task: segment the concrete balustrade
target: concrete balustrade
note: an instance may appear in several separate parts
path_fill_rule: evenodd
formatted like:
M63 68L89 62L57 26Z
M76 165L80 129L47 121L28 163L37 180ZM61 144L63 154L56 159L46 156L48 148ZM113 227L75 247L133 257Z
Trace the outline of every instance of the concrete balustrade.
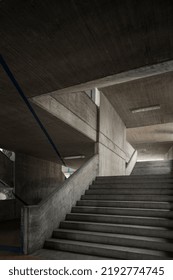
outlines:
M38 249L42 248L46 239L51 237L53 230L59 226L60 222L64 220L66 215L76 203L84 193L89 186L98 174L99 166L99 160L98 155L95 155L78 170L67 180L63 183L61 187L56 190L45 199L40 204L31 206L27 206L22 209L22 226L24 239L23 240L23 249L25 254L31 253Z

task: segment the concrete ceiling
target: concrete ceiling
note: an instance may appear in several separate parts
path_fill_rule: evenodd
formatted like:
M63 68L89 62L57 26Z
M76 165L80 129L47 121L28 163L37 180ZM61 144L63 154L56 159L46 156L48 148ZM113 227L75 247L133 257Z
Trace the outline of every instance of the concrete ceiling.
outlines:
M150 1L124 0L120 1L112 0L89 0L85 1L75 0L54 0L50 1L32 0L0 0L0 51L10 67L22 88L28 97L31 97L102 78L136 68L166 61L173 59L173 2L169 0L154 0ZM37 126L6 77L0 67L0 136L0 146L9 149L32 154L54 160L55 156L41 131ZM162 115L152 115L145 121L143 116L140 120L129 118L128 112L121 109L120 115L124 116L126 124L130 127L153 124L161 122L172 122L171 96L171 85L172 73L163 74L164 82L160 83L161 88L158 87L159 77L146 79L146 89L143 80L134 81L135 93L143 99L143 103L158 101L157 92L162 104ZM90 155L93 150L93 143L87 138L54 119L50 114L44 112L37 108L39 115L48 129L63 156L68 150L68 155L78 152L85 142L86 151L81 152ZM134 100L134 94L129 84L122 84L117 93L121 94L122 101L120 106L129 106L125 100L125 87ZM109 89L105 89L105 92L110 99ZM168 98L169 102L165 103L163 98ZM170 86L166 84L167 80Z
M161 124L149 126L142 127L132 128L127 129L127 139L130 143L135 144L135 143L138 144L162 142L173 142L173 123L169 123L165 124Z
M49 160L55 161L61 163L58 158L55 152L49 143L47 139L33 117L16 90L3 72L1 67L0 67L3 77L3 82L8 83L8 87L10 90L5 93L5 91L1 91L0 100L0 147L17 152L25 153L31 155ZM92 155L94 151L94 141L92 141L87 137L70 126L59 120L55 117L39 107L33 104L35 110L58 149L62 157L77 155L85 155L86 159ZM74 167L81 162L75 160L75 162L71 161L66 162Z
M85 1L75 0L43 0L28 0L24 1L20 0L2 0L0 3L0 39L0 49L2 54L8 63L26 94L30 97L66 87L82 83L143 66L169 60L173 58L173 16L173 2L170 0L153 0L148 3L148 1L126 0L119 1L113 0L89 0ZM7 84L4 90L7 90Z
M139 127L144 126L158 124L173 122L173 72L169 72L162 74L149 77L128 82L114 85L115 86L106 87L101 89L104 94L105 94L117 111L124 122L127 128ZM160 105L162 109L158 110L136 113L132 113L131 110L135 108L148 107L156 104Z

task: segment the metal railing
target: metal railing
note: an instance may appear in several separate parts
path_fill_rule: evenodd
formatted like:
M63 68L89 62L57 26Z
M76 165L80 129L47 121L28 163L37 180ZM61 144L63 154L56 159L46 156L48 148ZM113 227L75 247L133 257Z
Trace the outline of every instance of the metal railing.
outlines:
M25 104L31 113L37 123L43 132L47 139L50 144L54 150L57 155L59 160L61 161L62 165L66 166L66 165L63 158L57 148L51 137L47 131L45 127L39 118L37 114L29 101L27 97L24 93L22 89L17 81L14 76L7 64L2 55L0 55L0 63L2 66L7 75L14 86L18 92L20 96L23 100Z

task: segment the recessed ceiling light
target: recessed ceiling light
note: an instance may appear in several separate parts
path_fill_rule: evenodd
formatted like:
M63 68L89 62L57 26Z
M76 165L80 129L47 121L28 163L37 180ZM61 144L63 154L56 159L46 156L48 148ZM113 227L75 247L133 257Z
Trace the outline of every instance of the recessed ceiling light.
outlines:
M142 107L131 109L131 112L134 113L144 112L149 111L158 110L162 107L159 105L151 105L153 106L143 107Z
M63 158L66 160L78 159L82 159L86 157L83 155L76 155L74 156L68 156Z

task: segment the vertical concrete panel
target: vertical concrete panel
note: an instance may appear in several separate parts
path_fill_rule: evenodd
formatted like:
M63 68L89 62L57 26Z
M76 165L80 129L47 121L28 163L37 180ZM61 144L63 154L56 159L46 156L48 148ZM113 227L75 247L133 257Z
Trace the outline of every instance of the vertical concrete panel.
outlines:
M61 170L61 165L51 162L33 157L27 155L16 153L15 172L15 190L16 194L29 204L37 204L51 193L65 180L64 176Z
M98 143L99 151L99 175L102 176L121 175L125 175L125 169L126 155L125 151L126 135L126 128L123 122L113 107L105 96L101 92L100 99L100 106L99 129L99 145Z
M172 160L173 158L173 145L169 150L167 154L165 155L165 159L168 160Z

